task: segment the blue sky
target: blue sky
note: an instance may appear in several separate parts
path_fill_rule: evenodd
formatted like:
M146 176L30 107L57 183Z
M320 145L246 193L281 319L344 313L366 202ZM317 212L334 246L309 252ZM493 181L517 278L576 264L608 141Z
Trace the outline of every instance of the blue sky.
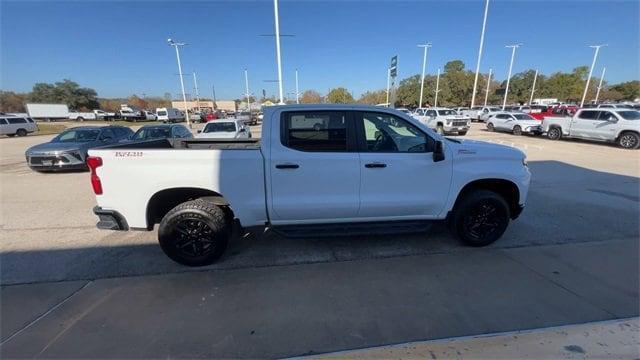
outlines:
M96 89L101 97L127 96L134 93L161 97L166 91L176 97L180 90L174 50L166 44L167 36L191 44L182 51L184 72L197 71L201 96L211 96L211 84L215 83L218 99L234 99L244 93L244 67L249 70L251 92L260 95L264 88L269 96L277 93L277 84L263 81L277 79L274 38L258 36L274 33L272 1L208 1L186 2L158 1L44 1L0 1L0 89L28 92L35 82L52 82L67 78ZM281 33L296 35L282 39L284 93L294 93L294 69L300 69L300 90L315 89L324 94L331 87L345 86L357 96L367 89L383 89L386 85L386 68L392 55L399 55L398 78L420 73L423 52L415 45L429 41L433 43L429 56L427 73L433 73L448 60L461 59L471 70L475 67L484 3L479 1L280 1ZM516 54L513 73L536 67L544 74L590 64L593 52L587 44L606 43L610 45L601 51L594 74L599 74L603 66L607 67L606 79L611 83L640 79L640 1L508 1L492 0L490 6L481 71L486 72L492 67L498 80L506 77L510 52L504 45L516 42L525 44ZM189 77L186 81L187 92L193 93L193 80Z

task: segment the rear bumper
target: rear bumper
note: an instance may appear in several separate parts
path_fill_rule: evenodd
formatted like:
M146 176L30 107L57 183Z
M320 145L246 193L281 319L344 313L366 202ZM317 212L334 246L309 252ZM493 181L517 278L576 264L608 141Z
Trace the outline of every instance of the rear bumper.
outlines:
M114 210L107 210L103 209L99 206L95 206L93 209L94 214L98 216L99 220L97 224L96 223L97 228L107 230L113 230L124 231L129 230L129 228L125 218L121 214Z

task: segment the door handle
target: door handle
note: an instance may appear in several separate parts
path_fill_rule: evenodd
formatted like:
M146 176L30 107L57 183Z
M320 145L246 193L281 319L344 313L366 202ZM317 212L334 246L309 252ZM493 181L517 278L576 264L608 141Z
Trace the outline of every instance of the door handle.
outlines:
M277 164L275 167L278 169L295 169L299 168L299 165L297 164L290 163L286 163L284 164Z
M385 168L387 165L383 163L369 163L364 165L366 166L364 167L369 168Z

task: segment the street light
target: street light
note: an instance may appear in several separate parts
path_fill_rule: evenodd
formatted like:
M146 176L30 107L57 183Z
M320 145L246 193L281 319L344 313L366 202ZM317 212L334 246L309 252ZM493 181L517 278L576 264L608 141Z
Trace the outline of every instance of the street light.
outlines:
M606 44L603 44L599 45L594 45L588 46L595 49L594 56L592 62L587 80L580 107L583 107L588 89L590 81L596 61L599 51L601 47L607 46Z
M602 87L603 81L605 74L606 68L603 68L601 77L599 83L599 85L597 89L595 100L595 104L599 103L598 102L599 95Z
M199 112L201 110L200 107L199 90L198 91L197 77L195 71L193 73L194 83L196 98L196 106Z
M538 70L536 69L533 82L532 89L529 102L529 106L531 106L531 105L535 90L536 82L538 74Z
M512 68L515 55L515 52L517 48L523 45L524 44L518 43L519 44L508 45L504 47L511 48L512 48L512 53L510 63L505 92L503 103L502 110L505 110L508 94L509 85L512 72Z
M427 43L423 45L418 45L418 47L422 47L424 49L423 58L422 73L421 80L420 95L419 104L419 108L422 108L423 100L423 94L424 86L425 74L427 58L427 54L428 50L433 45L431 43Z
M296 103L299 104L299 90L298 75L298 71L296 68L295 73L295 87Z
M490 87L492 71L492 68L489 69L489 74L487 80L485 95L484 103L484 107L488 106L487 105L488 96Z
M474 83L470 108L474 107L477 86L481 60L483 47L484 38L486 25L487 16L488 14L489 0L486 0L484 12L483 22L480 41L477 62Z
M182 93L183 99L183 103L185 110L185 119L189 128L191 126L188 109L187 106L186 96L185 92L183 76L182 72L180 56L179 52L179 48L188 44L184 43L176 42L172 39L168 37L167 41L169 45L174 47L176 51L177 61L178 67Z
M436 86L434 102L434 108L438 106L437 105L438 94L440 90L439 88L440 70L440 68L438 68L437 71L437 75Z
M276 47L277 59L278 81L279 91L280 105L284 105L283 87L282 78L281 52L280 45L280 36L279 21L278 0L274 0L274 7L275 29Z
M251 112L251 108L250 95L248 81L248 72L246 68L244 69L245 81L246 94L247 102L247 107L249 112Z

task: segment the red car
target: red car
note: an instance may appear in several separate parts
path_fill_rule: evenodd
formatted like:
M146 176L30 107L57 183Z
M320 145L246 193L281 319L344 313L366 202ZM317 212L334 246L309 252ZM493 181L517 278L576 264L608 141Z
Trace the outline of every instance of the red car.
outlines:
M578 106L574 105L557 105L552 107L548 107L545 111L539 112L533 112L529 114L537 120L542 120L546 117L554 116L556 117L573 116L578 109Z

